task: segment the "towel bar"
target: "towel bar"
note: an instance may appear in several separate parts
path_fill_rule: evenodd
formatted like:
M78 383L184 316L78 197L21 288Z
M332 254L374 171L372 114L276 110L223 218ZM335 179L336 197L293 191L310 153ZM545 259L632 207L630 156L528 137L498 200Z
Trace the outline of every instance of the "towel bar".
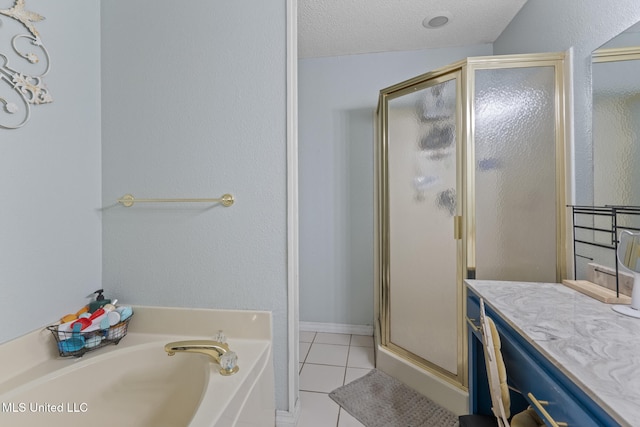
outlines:
M136 198L130 194L126 194L116 201L126 207L130 207L137 203L182 203L186 202L207 203L219 203L226 207L231 207L234 203L234 197L230 194L225 194L218 198L177 198L161 199L157 198L147 199Z

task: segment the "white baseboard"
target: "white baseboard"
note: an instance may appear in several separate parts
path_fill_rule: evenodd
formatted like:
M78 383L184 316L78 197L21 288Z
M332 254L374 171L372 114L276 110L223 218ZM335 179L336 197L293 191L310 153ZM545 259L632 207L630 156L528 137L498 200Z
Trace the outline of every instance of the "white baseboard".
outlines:
M296 427L297 425L300 414L300 400L298 399L294 408L293 411L289 411L277 410L276 412L275 427Z
M330 323L308 322L301 322L299 324L299 331L314 332L335 333L359 335L373 336L373 325L360 325L342 324Z

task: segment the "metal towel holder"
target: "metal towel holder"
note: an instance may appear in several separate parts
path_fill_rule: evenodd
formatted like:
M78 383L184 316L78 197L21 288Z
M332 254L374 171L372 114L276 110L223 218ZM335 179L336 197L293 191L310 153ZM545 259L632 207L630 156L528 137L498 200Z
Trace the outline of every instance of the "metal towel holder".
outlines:
M148 199L136 198L130 194L126 194L116 201L126 207L130 207L137 203L183 203L187 202L204 203L219 203L225 207L229 207L233 205L235 200L232 194L225 194L218 198L172 198L166 199L152 198Z

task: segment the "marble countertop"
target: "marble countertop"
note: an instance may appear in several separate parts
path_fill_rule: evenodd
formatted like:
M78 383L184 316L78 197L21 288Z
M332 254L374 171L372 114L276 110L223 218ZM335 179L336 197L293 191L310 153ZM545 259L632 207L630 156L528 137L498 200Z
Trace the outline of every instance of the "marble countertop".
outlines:
M467 285L479 295L521 335L578 385L598 404L615 419L625 426L637 426L640 419L640 319L631 318L614 312L609 304L602 303L565 286L557 283L544 283L466 280Z

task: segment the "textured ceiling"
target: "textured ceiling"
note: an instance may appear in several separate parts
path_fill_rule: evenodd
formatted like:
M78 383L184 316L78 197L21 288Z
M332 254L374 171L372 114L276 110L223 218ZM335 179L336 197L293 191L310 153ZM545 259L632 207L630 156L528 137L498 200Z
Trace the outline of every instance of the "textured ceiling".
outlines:
M298 54L301 58L422 49L490 43L494 41L528 0L298 0ZM447 25L439 29L427 29L421 24L425 18L441 14L443 11L452 18Z

